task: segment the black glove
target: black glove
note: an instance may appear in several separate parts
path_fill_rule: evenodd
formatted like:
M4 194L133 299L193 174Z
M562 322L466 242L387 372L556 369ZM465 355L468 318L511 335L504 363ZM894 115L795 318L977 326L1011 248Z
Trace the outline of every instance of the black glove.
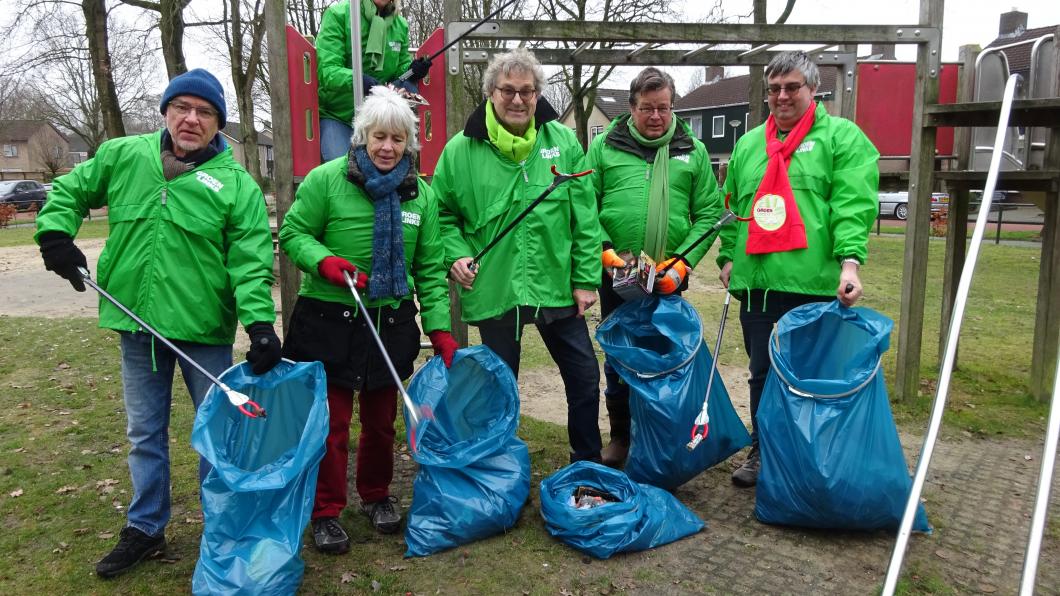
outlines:
M46 269L55 273L69 281L75 290L82 292L86 290L82 275L78 269L80 267L87 269L87 261L85 255L77 247L70 236L60 231L51 231L43 233L39 238L40 248Z
M428 75L432 63L430 59L425 57L421 57L412 61L409 68L412 72L412 76L407 80L415 81L419 81Z
M362 84L364 93L366 97L370 95L370 91L372 87L377 86L381 84L377 79L368 75L362 75Z
M281 343L271 324L262 322L247 325L246 331L251 341L251 346L245 357L252 366L252 371L256 376L266 373L278 364L282 358Z

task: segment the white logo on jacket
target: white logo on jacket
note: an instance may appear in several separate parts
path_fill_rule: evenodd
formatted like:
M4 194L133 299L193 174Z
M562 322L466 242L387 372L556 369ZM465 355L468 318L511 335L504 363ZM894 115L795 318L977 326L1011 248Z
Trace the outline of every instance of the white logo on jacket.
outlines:
M421 214L413 212L402 211L402 223L418 227L421 222Z
M674 156L673 159L675 159L688 163L690 162L690 155L688 154L683 154L685 155Z
M219 192L224 186L220 181L206 173L201 171L195 173L197 178L202 183L216 192Z
M805 141L800 145L796 151L798 153L809 152L813 150L815 145L815 141L809 140L810 141Z
M550 148L541 148L540 153L542 159L555 159L560 157L561 153L559 147L554 147Z

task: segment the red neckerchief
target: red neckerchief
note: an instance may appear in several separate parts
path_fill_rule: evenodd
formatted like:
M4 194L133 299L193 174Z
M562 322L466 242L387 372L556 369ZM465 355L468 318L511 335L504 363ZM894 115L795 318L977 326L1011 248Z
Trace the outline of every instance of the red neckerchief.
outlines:
M806 232L789 181L787 172L792 156L798 148L814 123L816 103L811 101L809 108L784 140L777 139L778 128L773 114L768 117L765 130L768 161L765 173L757 190L752 205L746 249L746 254L762 254L807 248Z

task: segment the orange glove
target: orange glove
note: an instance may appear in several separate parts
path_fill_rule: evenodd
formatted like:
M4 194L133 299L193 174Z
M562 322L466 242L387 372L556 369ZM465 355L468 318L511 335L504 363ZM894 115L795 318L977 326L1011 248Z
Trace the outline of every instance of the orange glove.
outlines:
M672 268L660 277L657 277L654 284L655 292L662 294L672 294L681 286L690 271L683 260L677 259ZM657 264L656 271L661 272L668 265L676 259L671 258Z
M621 259L613 248L608 248L602 252L602 263L604 268L623 268L626 266L626 262L622 259Z

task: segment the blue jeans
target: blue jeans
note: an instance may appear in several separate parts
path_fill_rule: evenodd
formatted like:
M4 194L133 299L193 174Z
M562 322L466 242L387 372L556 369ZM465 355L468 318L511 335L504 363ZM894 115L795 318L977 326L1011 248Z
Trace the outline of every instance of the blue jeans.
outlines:
M128 463L134 495L127 511L127 524L153 537L163 531L170 517L170 484L169 423L175 365L178 361L196 410L202 402L211 384L209 380L187 363L180 361L170 349L147 333L121 332L122 376L124 404L127 416L127 436L131 445L128 457ZM232 365L232 345L219 346L173 341L175 345L213 374L219 375ZM199 485L211 467L200 457L199 470Z
M320 141L322 162L326 162L346 154L351 146L352 127L348 124L336 120L320 118Z

